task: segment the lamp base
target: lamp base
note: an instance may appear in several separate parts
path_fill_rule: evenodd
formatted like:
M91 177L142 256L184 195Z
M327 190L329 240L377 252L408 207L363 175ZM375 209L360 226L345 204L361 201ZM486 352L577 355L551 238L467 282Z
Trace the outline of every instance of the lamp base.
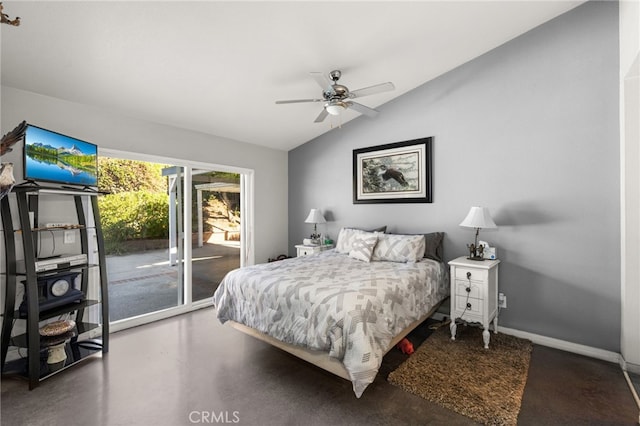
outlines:
M483 257L479 256L476 256L472 257L467 257L468 260L479 261L483 261L486 259Z
M484 245L478 244L477 235L476 233L476 239L474 243L470 244L467 245L469 255L466 259L477 261L483 261L484 259Z

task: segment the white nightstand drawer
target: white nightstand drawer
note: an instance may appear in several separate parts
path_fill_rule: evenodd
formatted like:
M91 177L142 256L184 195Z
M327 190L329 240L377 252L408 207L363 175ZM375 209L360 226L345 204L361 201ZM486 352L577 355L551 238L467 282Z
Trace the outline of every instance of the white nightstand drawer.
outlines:
M469 296L471 298L482 298L482 287L473 282L470 283L467 281L456 280L456 290L455 294L459 296L464 296L466 299L467 293L466 289L470 287Z
M476 281L487 281L488 277L488 271L474 268L457 267L455 270L455 278L460 279Z
M298 256L304 256L312 254L316 251L314 248L299 248L298 251Z
M300 245L296 245L297 253L297 257L310 255L317 254L323 251L333 248L333 245L322 245L312 246Z
M456 302L455 307L457 312L463 312L466 308L466 312L462 319L466 318L466 313L474 315L482 316L484 308L484 301L481 299L476 299L460 295L456 295Z

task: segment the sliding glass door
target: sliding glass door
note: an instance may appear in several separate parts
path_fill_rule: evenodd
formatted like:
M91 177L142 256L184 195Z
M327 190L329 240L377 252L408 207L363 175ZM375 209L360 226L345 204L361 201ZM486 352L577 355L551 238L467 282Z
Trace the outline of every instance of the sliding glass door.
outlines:
M176 314L211 303L213 293L226 273L241 266L247 258L246 243L247 226L243 219L245 190L250 179L241 173L205 167L194 167L146 161L103 157L101 161L101 189L110 193L99 199L107 252L107 273L109 281L110 320L115 326L115 330Z
M240 174L234 173L196 169L192 171L192 235L191 239L192 249L191 263L192 291L192 298L194 302L209 299L226 273L240 266L241 214Z
M101 157L100 162L100 189L109 193L99 198L99 204L107 257L107 272L109 281L110 311L110 321L117 321L175 307L185 303L181 293L182 281L180 271L171 264L167 255L171 248L169 243L170 191L169 182L163 172L169 166L165 164Z

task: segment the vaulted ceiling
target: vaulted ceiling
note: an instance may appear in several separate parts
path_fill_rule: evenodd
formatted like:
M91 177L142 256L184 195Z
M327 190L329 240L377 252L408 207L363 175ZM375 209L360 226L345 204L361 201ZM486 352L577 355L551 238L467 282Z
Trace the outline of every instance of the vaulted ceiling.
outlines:
M353 90L389 81L394 82L395 90L357 99L373 109L577 6L583 1L354 1L225 2L209 1L4 1L4 14L22 19L19 27L2 25L1 76L4 85L148 120L287 151L355 118L371 120L351 110L314 124L323 103L275 104L276 99L321 98L321 88L308 72L342 71L341 83ZM384 111L373 120L385 120Z

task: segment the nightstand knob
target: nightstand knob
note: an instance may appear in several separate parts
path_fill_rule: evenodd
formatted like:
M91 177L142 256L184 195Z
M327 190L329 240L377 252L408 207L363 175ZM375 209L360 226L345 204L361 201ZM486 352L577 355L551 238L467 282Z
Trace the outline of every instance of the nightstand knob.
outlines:
M472 288L468 287L464 289L466 290L465 291L468 293L470 293L471 289Z
M466 304L467 308L471 308L472 307L471 303L468 303Z
M467 279L470 279L471 277L471 272L467 272L466 275Z

